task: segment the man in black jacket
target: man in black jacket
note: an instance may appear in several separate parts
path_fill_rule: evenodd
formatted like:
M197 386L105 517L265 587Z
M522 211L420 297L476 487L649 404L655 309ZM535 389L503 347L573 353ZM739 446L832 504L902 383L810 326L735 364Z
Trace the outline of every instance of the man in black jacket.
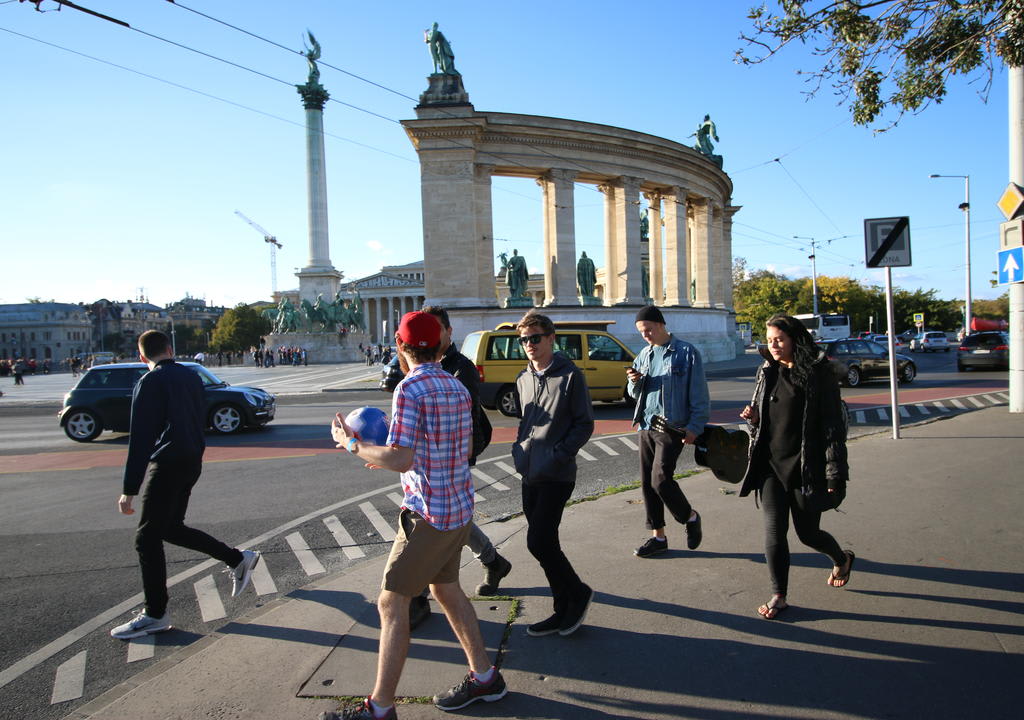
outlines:
M561 548L558 531L564 508L574 489L576 476L576 455L593 433L594 425L592 403L583 373L565 356L554 351L555 329L551 319L531 311L518 324L519 342L524 348L530 363L516 379L521 416L516 442L511 446L516 471L522 476L522 507L528 522L527 547L542 566L552 591L554 612L550 617L529 626L526 632L533 637L557 633L563 636L570 635L582 624L593 597L593 590L580 579Z
M135 618L110 630L111 637L129 639L168 630L172 627L167 610L166 566L163 543L167 542L198 551L225 562L229 566L232 580L232 597L238 596L250 581L252 571L260 559L260 552L232 548L209 535L184 524L190 492L200 476L205 443L206 410L202 382L195 372L176 363L170 341L162 331L150 330L141 335L138 343L140 356L151 370L139 380L133 391L129 448L123 482L123 492L118 501L119 511L126 515L134 514L133 501L141 488L148 465L151 474L142 499L141 514L135 540L142 574L146 607Z

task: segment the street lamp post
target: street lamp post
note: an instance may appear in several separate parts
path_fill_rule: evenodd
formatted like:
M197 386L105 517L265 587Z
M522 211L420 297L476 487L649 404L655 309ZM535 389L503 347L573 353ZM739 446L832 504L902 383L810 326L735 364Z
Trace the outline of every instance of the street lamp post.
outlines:
M793 236L794 239L806 239L810 241L811 249L811 254L808 256L811 261L812 267L812 292L813 314L818 316L818 298L816 274L816 242L815 238L806 236Z
M965 200L958 208L964 212L965 222L965 268L966 272L964 314L964 329L965 335L971 333L972 310L971 265L970 224L970 202L969 175L951 175L931 174L929 178L962 178L965 182Z

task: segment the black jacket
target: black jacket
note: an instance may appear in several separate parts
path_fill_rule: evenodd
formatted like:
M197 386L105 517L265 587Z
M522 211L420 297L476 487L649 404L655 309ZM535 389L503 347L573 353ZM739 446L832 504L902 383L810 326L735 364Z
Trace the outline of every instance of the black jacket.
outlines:
M137 495L143 482L148 462L200 462L205 448L205 400L202 382L196 373L170 359L165 359L139 380L133 391L128 456L124 471L123 490L124 495Z
M527 484L554 482L574 482L576 477L576 455L594 431L593 407L584 376L581 370L562 354L556 351L551 366L541 375L536 375L529 366L518 375L516 382L521 416L516 441L511 449L516 470Z
M802 489L805 494L824 492L831 489L844 493L849 474L847 459L846 436L847 424L837 378L833 367L822 352L812 366L808 383L804 390L805 401L801 440L800 465ZM762 422L757 425L749 425L751 436L747 465L739 495L744 496L755 490L759 490L763 482L763 468L756 467L758 454L768 442L768 436L762 436L760 430L767 413L765 406L765 391L768 379L778 372L778 362L768 359L757 371L754 391L751 403L757 410Z

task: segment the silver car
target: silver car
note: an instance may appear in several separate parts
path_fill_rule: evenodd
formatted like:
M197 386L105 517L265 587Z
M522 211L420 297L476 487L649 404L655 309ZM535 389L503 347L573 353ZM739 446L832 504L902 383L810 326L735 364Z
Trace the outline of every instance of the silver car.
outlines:
M910 341L910 348L911 352L937 351L941 350L945 352L949 352L950 346L948 339L944 332L936 331L921 332Z

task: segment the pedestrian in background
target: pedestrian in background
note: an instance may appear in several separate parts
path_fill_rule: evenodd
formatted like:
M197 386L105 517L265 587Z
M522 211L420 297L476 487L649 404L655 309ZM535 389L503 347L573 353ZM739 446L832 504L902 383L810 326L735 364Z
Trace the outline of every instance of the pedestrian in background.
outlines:
M141 488L148 465L149 479L142 498L141 513L135 539L142 575L145 606L133 619L109 631L113 638L129 639L168 630L172 627L167 609L166 564L163 543L167 542L209 555L229 565L232 584L232 597L237 597L250 581L252 570L260 560L260 553L230 547L202 531L186 526L184 522L191 491L201 475L206 413L203 385L197 373L175 362L170 341L161 331L148 330L138 340L140 358L151 368L135 385L132 398L129 445L123 480L123 491L118 501L119 512L126 515L134 514L133 501Z
M553 615L526 628L530 636L541 636L556 633L566 636L576 631L584 620L593 598L593 590L581 580L560 545L559 528L566 502L570 499L576 480L576 455L593 433L594 425L592 403L583 372L554 348L555 327L547 316L530 311L517 323L518 341L525 350L529 363L516 379L520 410L520 420L512 454L516 469L522 478L522 507L528 523L527 548L542 566L552 592Z
M749 458L739 495L744 497L754 490L761 498L765 522L765 552L773 594L770 600L757 609L762 618L773 619L788 607L787 598L790 555L787 537L790 514L800 542L830 557L834 566L826 582L832 588L847 585L855 557L852 551L843 551L833 536L819 528L822 511L837 507L845 496L848 473L846 440L847 420L834 368L823 352L819 350L803 324L791 316L777 315L767 321L767 358L757 371L752 401L739 415L751 426Z
M653 535L633 552L638 557L647 558L665 551L668 545L665 533L665 508L686 530L688 550L697 550L702 540L702 517L691 505L674 477L675 468L685 444L694 444L709 419L709 395L700 353L694 346L668 332L664 316L657 307L650 305L642 308L635 317L635 326L647 345L636 357L628 373L627 393L636 401L632 422L639 427L638 439L641 481L647 527ZM686 429L682 443L672 434L651 429L654 416L661 416L674 426Z
M25 361L20 357L15 360L12 370L14 378L14 385L24 385L23 375L25 371L26 367Z

